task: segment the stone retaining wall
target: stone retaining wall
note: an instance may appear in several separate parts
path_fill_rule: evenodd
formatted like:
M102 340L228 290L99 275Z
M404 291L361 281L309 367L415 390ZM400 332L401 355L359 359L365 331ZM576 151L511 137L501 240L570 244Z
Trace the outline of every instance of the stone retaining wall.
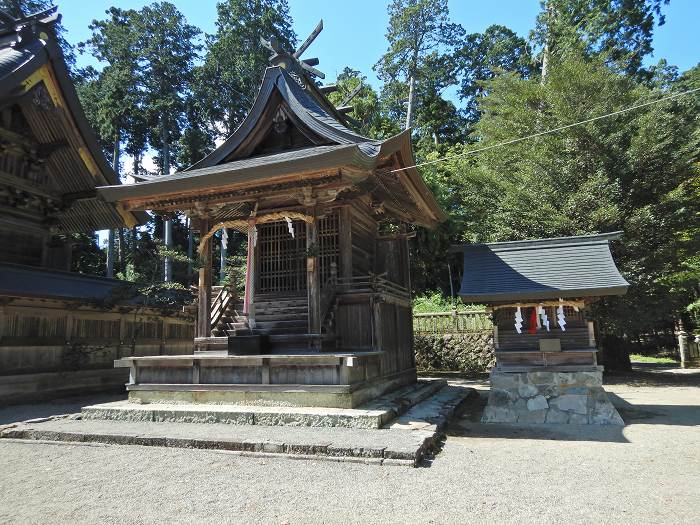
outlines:
M470 332L450 334L431 334L423 333L414 335L414 350L416 358L416 365L419 371L451 371L474 372L487 372L495 363L493 343L493 336L491 330L481 332Z
M602 424L625 425L615 408L610 402L602 385L602 370L594 371L561 372L547 371L519 372L504 372L493 369L491 373L490 382L491 386L488 403L483 413L482 422L489 423L516 423Z

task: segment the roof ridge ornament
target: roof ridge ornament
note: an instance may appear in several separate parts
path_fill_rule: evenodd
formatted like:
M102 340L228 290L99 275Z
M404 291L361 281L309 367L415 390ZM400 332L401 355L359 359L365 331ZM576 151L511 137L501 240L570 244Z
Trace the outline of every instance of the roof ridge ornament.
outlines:
M298 49L292 53L287 52L282 48L278 39L273 36L268 40L260 37L261 44L272 53L269 60L271 64L288 70L290 74L295 73L297 76L292 75L302 88L306 88L300 79L307 74L323 79L326 78L324 74L313 66L318 65L319 61L317 58L304 59L300 59L301 55L306 51L323 29L323 22L321 19L318 24L304 42L300 45Z
M20 41L25 40L31 40L31 37L41 36L37 30L36 26L50 26L60 21L61 16L57 11L58 7L54 5L47 9L28 15L16 18L10 14L5 10L0 10L0 35L17 34L20 36Z

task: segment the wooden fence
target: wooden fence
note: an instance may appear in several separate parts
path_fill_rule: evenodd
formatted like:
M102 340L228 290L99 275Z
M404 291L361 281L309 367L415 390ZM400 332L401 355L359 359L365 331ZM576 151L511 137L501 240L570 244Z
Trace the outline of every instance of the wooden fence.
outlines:
M493 326L490 318L485 310L472 310L468 311L455 311L420 313L415 313L413 317L413 329L415 334L447 334L456 333L487 332L492 330Z

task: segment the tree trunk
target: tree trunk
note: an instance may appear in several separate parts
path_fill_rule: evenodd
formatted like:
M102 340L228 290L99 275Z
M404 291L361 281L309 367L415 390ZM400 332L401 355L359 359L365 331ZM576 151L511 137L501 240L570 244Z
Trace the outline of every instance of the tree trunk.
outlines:
M405 126L405 129L410 129L413 123L413 115L415 99L414 86L415 81L413 75L411 75L409 81L409 94L407 110Z
M168 176L170 171L169 146L166 125L164 119L162 126L162 151L163 175ZM172 239L172 220L168 218L164 218L164 239L165 245L168 250L172 249L173 244ZM169 282L173 282L172 269L172 259L166 255L164 263L164 281Z
M109 279L114 277L114 255L115 257L114 248L115 240L114 229L110 229L108 233L108 242L106 268L106 275ZM120 134L118 131L115 137L113 151L113 169L118 179L119 171L120 141Z
M550 1L547 1L545 9L546 9L546 32L544 46L542 53L542 61L541 84L544 84L549 73L551 56L553 42L552 31L552 26L554 15L554 9Z

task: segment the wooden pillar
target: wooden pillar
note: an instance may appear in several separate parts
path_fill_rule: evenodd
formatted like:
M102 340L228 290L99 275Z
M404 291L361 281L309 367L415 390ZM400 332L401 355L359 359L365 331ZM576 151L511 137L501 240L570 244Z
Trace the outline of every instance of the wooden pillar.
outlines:
M339 246L340 276L344 278L351 278L353 274L352 263L352 214L350 206L345 206L340 210L339 219Z
M257 234L255 219L249 219L248 224L247 255L246 262L245 287L244 296L244 304L243 311L248 317L248 323L250 328L255 328L255 295L254 291L255 285L255 249Z
M307 287L309 322L309 333L317 334L321 334L320 303L320 269L319 267L320 257L318 253L312 258L307 258ZM317 252L319 248L318 239L318 221L316 217L315 209L308 209L307 214L314 217L313 221L307 224L306 228L307 250L314 248Z
M591 348L595 348L596 346L595 332L594 325L593 321L587 321L587 325L589 341L589 347Z
M201 257L202 257L202 265L199 270L198 293L197 337L211 337L211 296L212 274L212 239L208 238L205 242ZM199 227L200 235L204 236L208 231L210 226L210 222L208 218L201 218L199 221Z

